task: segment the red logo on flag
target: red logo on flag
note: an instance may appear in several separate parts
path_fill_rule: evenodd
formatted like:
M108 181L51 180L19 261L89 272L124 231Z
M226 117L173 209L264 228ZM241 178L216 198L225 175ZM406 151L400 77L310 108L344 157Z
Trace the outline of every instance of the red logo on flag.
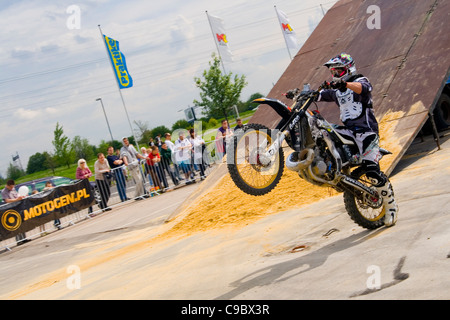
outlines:
M216 34L217 40L220 44L224 43L224 44L228 43L227 39L225 34Z
M288 22L288 24L286 24L282 23L282 25L283 31L287 31L292 32L293 30Z

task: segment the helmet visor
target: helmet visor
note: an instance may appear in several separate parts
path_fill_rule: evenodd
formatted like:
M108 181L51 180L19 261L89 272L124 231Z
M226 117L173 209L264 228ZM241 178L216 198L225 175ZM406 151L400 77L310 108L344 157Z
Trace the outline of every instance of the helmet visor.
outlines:
M344 76L347 72L346 68L342 67L334 67L330 68L330 71L334 78L335 77L340 78Z

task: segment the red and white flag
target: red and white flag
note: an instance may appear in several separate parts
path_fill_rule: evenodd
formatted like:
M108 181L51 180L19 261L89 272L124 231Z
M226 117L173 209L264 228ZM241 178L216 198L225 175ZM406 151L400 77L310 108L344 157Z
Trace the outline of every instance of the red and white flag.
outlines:
M282 11L275 7L278 17L282 31L283 35L284 35L287 47L292 49L296 49L298 48L298 44L295 31L294 30L290 24L286 14Z
M214 16L208 14L208 16L215 41L220 54L221 58L226 61L233 61L233 55L230 49L227 36L222 19L218 17Z

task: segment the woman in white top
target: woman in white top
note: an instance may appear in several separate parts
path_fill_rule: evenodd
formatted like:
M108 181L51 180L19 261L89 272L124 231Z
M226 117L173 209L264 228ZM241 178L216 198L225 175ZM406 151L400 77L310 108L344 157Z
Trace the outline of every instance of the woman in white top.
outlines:
M110 173L110 166L103 153L98 153L98 160L94 163L95 175L95 179L97 187L100 193L101 198L100 207L103 211L108 211L112 209L106 206L110 196L110 192L109 181L106 174Z
M192 145L193 153L193 165L195 169L196 170L200 169L201 179L201 180L205 179L204 165L203 160L203 149L205 145L205 141L200 137L196 135L194 129L190 129L189 134L190 132L190 141Z
M190 165L191 167L191 144L188 139L185 139L184 132L181 131L179 134L179 139L176 140L175 145L175 156L177 163L181 168L185 175L186 183L191 183L190 178L189 180L191 170Z

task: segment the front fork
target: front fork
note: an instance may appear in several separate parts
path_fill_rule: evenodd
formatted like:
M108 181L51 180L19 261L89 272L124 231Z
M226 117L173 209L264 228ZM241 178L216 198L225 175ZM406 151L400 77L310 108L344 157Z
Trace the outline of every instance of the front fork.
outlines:
M289 134L288 130L282 131L284 132L279 131L275 140L266 152L262 154L260 154L259 161L263 166L268 166L276 155L283 142Z

